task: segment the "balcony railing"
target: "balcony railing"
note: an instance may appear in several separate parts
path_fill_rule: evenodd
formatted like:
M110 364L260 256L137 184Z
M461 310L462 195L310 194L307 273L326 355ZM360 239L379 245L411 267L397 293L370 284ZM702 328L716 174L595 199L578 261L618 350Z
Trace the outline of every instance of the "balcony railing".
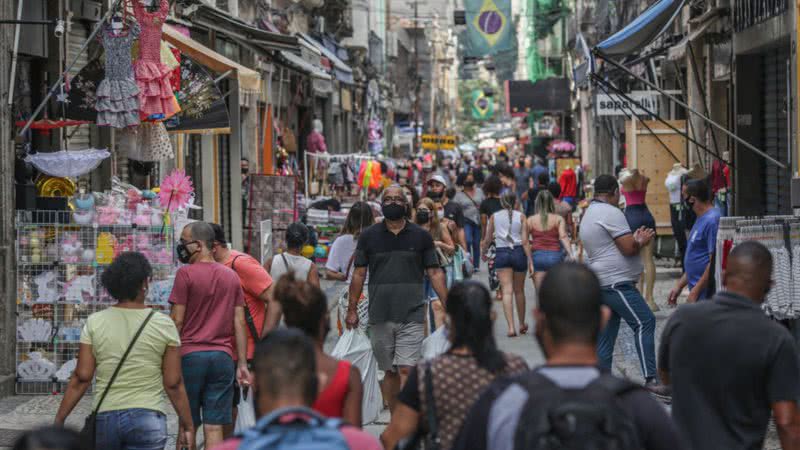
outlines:
M763 22L771 18L781 15L789 9L789 0L734 0L734 28L736 32L742 31L748 28Z

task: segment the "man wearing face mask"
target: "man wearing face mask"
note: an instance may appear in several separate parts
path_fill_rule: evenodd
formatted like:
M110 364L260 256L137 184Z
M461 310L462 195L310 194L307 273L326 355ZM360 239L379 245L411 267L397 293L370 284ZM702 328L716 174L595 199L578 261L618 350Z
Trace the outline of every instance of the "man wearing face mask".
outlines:
M244 298L239 278L234 271L215 261L212 252L215 237L213 228L206 222L195 222L184 227L176 251L180 262L186 265L178 269L169 301L172 306L171 316L181 336L181 365L195 429L202 424L207 448L212 448L223 440L223 427L232 423L233 384L235 378L243 387L250 384L250 376L247 366L247 335L244 308ZM238 358L238 364L234 363L234 347Z
M383 221L364 230L359 237L353 265L354 269L348 296L349 303L346 321L347 328L352 329L358 325L357 303L363 289L368 268L369 274L369 331L373 349L380 370L386 373L382 385L384 400L393 408L396 397L410 370L421 357L421 346L424 335L424 322L423 277L427 274L442 304L446 305L447 293L444 273L439 266L439 262L431 234L406 219L409 206L401 186L393 185L384 191L382 201Z
M708 298L714 293L709 291L713 274L712 256L716 250L716 237L721 215L718 209L713 207L711 193L708 183L704 178L699 180L689 180L686 184L684 192L686 202L696 215L697 218L690 232L684 257L684 273L670 293L668 301L672 305L676 305L678 297L688 284L690 291L686 302L692 303Z
M588 267L575 263L562 263L548 272L538 293L539 302L534 314L536 324L535 337L546 358L546 364L518 377L502 377L493 382L474 405L461 428L453 450L511 450L515 448L536 448L539 440L557 438L564 448L636 448L646 450L686 449L664 407L643 388L601 369L595 349L600 331L611 312L602 303L600 281ZM571 420L572 427L560 426L541 431L530 425L545 422L552 416ZM598 422L611 428L599 429ZM603 422L596 419L603 416L607 417ZM609 438L617 445L609 445Z

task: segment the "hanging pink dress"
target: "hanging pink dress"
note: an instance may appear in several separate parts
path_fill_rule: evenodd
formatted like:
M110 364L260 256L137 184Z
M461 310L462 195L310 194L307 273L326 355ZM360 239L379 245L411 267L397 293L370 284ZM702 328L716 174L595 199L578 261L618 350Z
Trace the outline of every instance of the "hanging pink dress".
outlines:
M168 0L161 0L157 11L150 13L140 1L136 0L134 4L134 12L141 29L139 41L139 57L134 65L134 71L137 84L139 88L140 112L142 119L148 118L162 120L170 117L180 111L174 96L173 90L170 83L171 70L161 62L160 46L163 26L169 10Z

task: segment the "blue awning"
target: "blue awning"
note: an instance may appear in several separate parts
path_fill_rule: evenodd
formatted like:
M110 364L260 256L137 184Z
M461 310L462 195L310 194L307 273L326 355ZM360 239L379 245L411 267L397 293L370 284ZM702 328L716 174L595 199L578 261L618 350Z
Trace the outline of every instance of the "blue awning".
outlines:
M333 66L333 71L336 79L344 83L350 84L354 84L353 72L352 68L339 58L335 53L331 51L321 43L305 33L298 33L299 36L315 47L320 50L324 57L330 60Z
M628 25L596 46L597 51L606 56L627 56L641 49L650 43L665 31L679 13L686 0L659 0Z

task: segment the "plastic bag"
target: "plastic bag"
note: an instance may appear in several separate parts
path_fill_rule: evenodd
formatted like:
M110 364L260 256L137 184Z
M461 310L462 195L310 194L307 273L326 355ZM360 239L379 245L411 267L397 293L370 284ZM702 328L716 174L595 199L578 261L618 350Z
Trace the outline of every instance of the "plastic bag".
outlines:
M424 360L430 360L444 353L449 349L450 345L447 334L447 329L445 326L441 326L434 332L423 340L422 345L422 354Z
M334 358L347 360L360 371L363 385L362 414L362 426L376 421L383 407L383 401L378 380L378 369L377 362L374 356L370 341L365 332L359 329L345 330L331 353Z
M235 433L240 433L254 426L256 422L256 417L255 413L253 396L254 393L252 389L240 387L240 399L237 406L238 412L235 425Z

